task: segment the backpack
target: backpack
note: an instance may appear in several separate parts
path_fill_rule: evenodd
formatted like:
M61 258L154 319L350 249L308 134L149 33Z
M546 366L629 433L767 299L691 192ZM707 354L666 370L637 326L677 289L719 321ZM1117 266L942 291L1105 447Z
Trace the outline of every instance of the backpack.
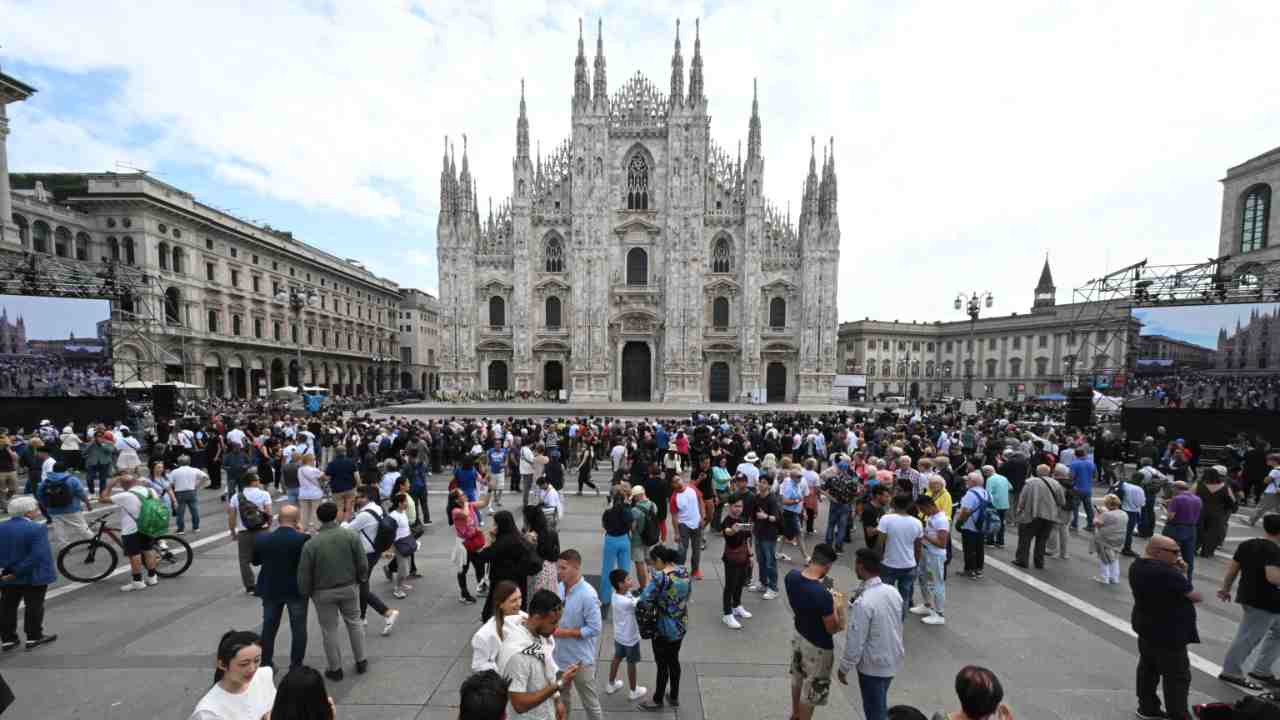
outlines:
M641 509L644 516L644 525L640 531L639 535L642 542L646 547L651 547L655 545L659 542L659 529L657 525L655 513L647 509Z
M168 506L160 497L153 492L148 492L144 495L136 493L140 500L140 510L135 520L138 532L145 536L154 538L167 533L169 526L170 514Z
M65 476L57 477L50 476L45 480L43 492L46 504L49 508L62 508L71 505L74 499Z
M984 488L984 493L980 496L980 505L973 514L974 518L974 525L980 533L989 534L989 529L993 524L993 519L997 524L999 520L992 507L990 495Z
M659 611L655 602L650 599L642 599L635 604L635 617L640 637L644 639L651 639L656 636L659 616Z
M269 524L270 519L260 507L246 497L243 489L237 494L237 504L241 522L248 531L260 530Z
M386 513L380 515L367 508L363 512L368 512L377 519L376 531L375 536L371 538L361 530L361 534L373 547L375 553L381 554L393 545L396 532L398 528L397 522Z

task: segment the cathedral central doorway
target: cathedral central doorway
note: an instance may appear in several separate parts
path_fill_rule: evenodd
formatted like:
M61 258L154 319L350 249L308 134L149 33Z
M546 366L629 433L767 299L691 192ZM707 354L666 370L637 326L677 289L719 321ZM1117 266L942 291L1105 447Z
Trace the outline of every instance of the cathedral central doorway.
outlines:
M766 372L766 380L767 402L772 403L781 403L786 402L787 373L785 364L774 362L768 364Z
M557 393L564 388L563 373L563 364L559 361L548 361L544 366L544 391Z
M488 389L494 391L508 391L509 389L507 366L505 361L499 360L490 361L488 368Z
M651 353L647 342L627 342L622 351L621 384L622 401L633 401L646 402L651 400Z
M709 376L709 402L730 402L730 369L727 362L715 362L710 365Z

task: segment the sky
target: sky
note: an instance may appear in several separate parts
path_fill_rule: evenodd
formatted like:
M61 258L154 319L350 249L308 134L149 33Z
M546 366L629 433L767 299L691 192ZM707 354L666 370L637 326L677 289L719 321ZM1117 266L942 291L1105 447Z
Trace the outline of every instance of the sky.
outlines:
M1155 308L1134 308L1131 313L1143 324L1140 335L1163 335L1193 343L1216 350L1219 330L1224 328L1230 336L1238 326L1247 326L1253 313L1275 315L1280 311L1280 304L1271 303Z
M7 316L9 322L15 324L19 318L23 319L27 340L65 339L73 335L79 338L97 338L96 323L109 318L109 304L107 300L4 295L0 295L0 308Z
M1248 1L1036 1L848 3L690 2L655 0L647 3L309 0L263 3L163 3L0 0L0 68L41 90L31 100L10 107L9 161L12 172L145 170L210 204L274 226L400 283L435 292L440 163L446 134L461 155L464 132L483 208L510 195L520 80L526 78L531 139L549 151L568 135L578 18L585 19L588 66L593 67L596 22L602 19L610 93L637 71L667 89L676 19L681 19L686 74L692 53L694 18L700 18L712 139L732 153L747 134L753 78L758 77L767 198L797 215L812 137L835 141L841 231L840 319L963 320L951 304L957 292L991 290L995 315L1029 311L1041 264L1049 256L1061 303L1088 280L1147 257L1155 264L1198 262L1216 254L1225 170L1280 144L1280 73L1273 72L1280 3Z

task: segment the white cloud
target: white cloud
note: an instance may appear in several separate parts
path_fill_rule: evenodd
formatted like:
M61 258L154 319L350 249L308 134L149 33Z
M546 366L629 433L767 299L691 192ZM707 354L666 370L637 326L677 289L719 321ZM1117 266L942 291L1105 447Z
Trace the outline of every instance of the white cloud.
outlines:
M1273 2L1071 4L1009 0L989 3L817 4L651 2L640 11L609 9L603 18L611 89L639 69L662 88L668 84L674 19L682 16L686 71L693 51L692 18L702 16L704 61L714 140L732 152L746 133L753 77L759 77L768 196L783 205L798 202L812 136L835 136L842 228L841 318L953 319L950 301L958 290L992 289L1000 312L1026 311L1044 252L1050 253L1062 303L1082 281L1147 256L1160 263L1194 260L1215 253L1223 169L1275 146L1280 77L1272 72L1280 11ZM122 158L205 167L213 176L273 198L401 226L411 247L430 262L374 257L356 240L334 252L363 258L408 285L435 286L434 231L442 137L466 134L482 199L508 195L520 77L527 77L531 134L549 149L568 134L578 15L586 18L588 65L594 52L596 3L356 2L247 4L0 2L6 55L67 72L109 69L124 72L123 91L111 101L112 123L160 130L139 147L115 147L94 138L100 110L85 108L56 117L30 110L11 138L11 153L43 169L101 169Z

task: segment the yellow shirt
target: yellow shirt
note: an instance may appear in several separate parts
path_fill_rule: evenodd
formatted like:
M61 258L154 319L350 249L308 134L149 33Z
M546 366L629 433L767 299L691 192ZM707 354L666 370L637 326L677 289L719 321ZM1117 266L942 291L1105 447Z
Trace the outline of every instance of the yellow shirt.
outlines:
M949 520L952 516L952 510L953 502L948 490L944 487L938 495L931 495L935 502L937 509L945 514ZM923 516L919 516L923 523L925 519Z

